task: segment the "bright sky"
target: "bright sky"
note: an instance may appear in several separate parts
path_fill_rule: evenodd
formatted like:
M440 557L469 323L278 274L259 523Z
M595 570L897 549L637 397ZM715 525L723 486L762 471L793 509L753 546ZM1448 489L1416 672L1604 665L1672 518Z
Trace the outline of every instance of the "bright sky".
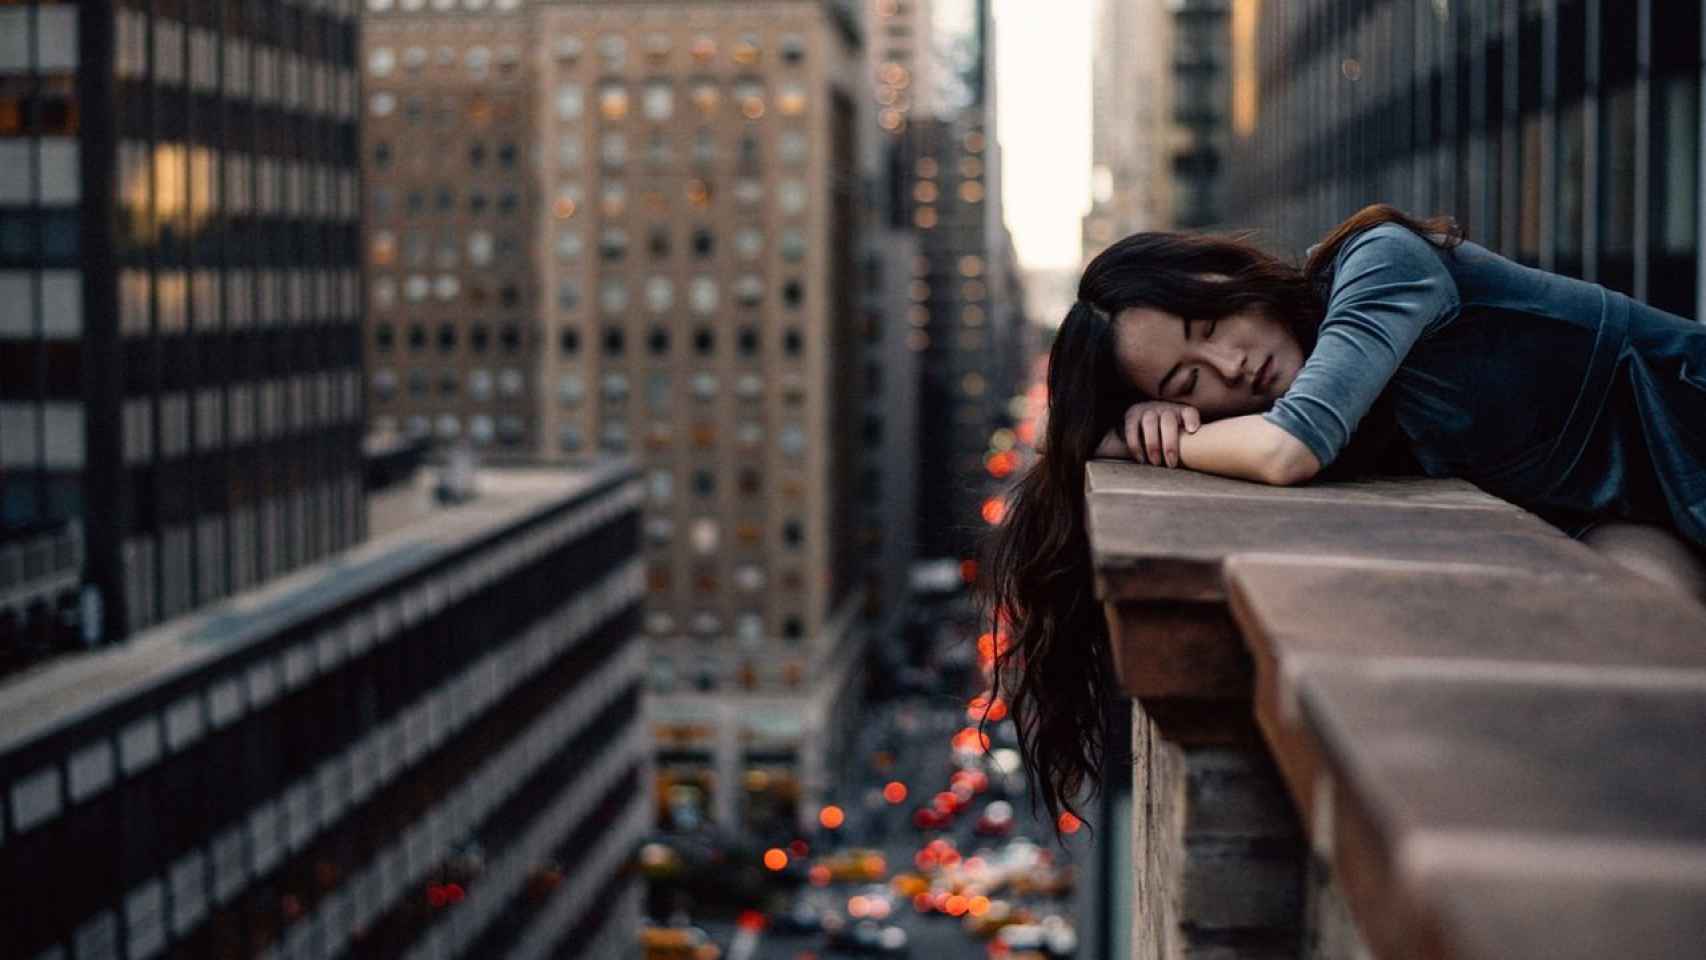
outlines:
M1003 152L1003 204L1020 263L1028 268L1080 265L1080 219L1088 207L1091 110L1090 0L994 0L996 44L997 126Z

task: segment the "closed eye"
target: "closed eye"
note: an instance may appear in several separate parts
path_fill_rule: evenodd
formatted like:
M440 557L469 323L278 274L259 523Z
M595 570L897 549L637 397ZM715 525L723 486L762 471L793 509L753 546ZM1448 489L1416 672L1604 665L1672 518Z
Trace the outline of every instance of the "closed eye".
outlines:
M1180 391L1179 396L1187 396L1191 394L1197 384L1200 373L1200 369L1193 369L1189 379L1182 390Z

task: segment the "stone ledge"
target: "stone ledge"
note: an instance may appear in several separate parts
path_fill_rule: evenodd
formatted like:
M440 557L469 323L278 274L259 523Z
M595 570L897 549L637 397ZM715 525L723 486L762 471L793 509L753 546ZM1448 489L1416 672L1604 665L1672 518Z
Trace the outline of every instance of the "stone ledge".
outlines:
M1156 732L1195 765L1211 744L1270 753L1331 885L1379 957L1698 956L1706 899L1706 762L1695 742L1706 727L1706 612L1636 578L1527 513L1456 481L1407 480L1276 488L1128 463L1090 464L1087 521L1099 595L1107 612L1116 669ZM1170 921L1188 933L1208 870L1191 870L1189 848L1165 854L1198 891ZM1357 936L1310 934L1310 956L1360 956ZM1213 817L1196 808L1226 800L1193 795L1167 801L1197 822ZM1227 955L1258 955L1265 948L1254 942ZM1265 928L1282 935L1287 926L1270 913ZM1569 909L1595 919L1553 922ZM1172 956L1165 936L1148 956ZM1262 740L1249 744L1251 716Z

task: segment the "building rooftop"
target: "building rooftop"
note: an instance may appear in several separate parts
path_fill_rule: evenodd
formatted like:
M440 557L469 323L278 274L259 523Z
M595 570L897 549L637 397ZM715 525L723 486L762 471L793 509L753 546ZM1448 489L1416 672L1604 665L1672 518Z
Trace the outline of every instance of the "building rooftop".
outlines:
M478 470L475 498L446 507L431 504L432 471L419 471L411 482L381 493L397 502L370 505L387 513L386 527L372 523L373 536L354 548L139 633L127 641L84 654L53 660L9 678L0 687L0 755L58 726L111 705L143 687L160 684L320 614L338 608L492 536L573 501L588 499L621 485L632 473L627 461L607 461L583 468L513 467Z

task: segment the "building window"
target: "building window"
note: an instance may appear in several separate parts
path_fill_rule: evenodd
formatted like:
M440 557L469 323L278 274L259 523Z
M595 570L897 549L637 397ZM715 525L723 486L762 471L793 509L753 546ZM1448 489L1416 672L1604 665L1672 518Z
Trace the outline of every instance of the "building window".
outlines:
M560 352L565 356L574 356L579 353L580 345L580 336L577 330L564 328L559 335Z
M647 341L650 352L655 356L662 356L667 354L669 349L669 331L662 327L654 327L648 336Z
M763 252L763 233L755 227L744 227L736 231L734 239L734 245L737 255L744 260L750 260L757 259Z
M619 120L626 116L629 108L628 95L626 88L620 84L606 84L601 88L599 97L600 111L606 119Z
M604 332L604 349L605 355L613 357L621 356L624 350L625 342L624 332L621 328L609 327Z
M567 407L579 406L585 395L585 386L583 378L577 373L564 373L559 379L559 401L562 406Z
M689 300L690 308L695 314L706 315L715 312L718 302L718 291L716 281L709 276L699 276L692 279L689 288Z
M441 351L447 353L454 352L457 346L458 334L456 326L453 322L445 322L440 325L438 333L438 344Z
M669 310L673 305L673 284L669 277L660 275L655 275L647 279L645 291L647 306L653 313L662 313Z
M758 355L760 347L760 341L759 334L756 328L748 326L740 329L737 335L737 349L742 356L750 358Z
M693 230L691 240L692 248L695 256L701 259L710 258L714 253L714 236L708 228L698 227Z
M666 120L673 114L673 91L668 81L652 81L646 85L643 101L643 108L646 118L654 120Z

